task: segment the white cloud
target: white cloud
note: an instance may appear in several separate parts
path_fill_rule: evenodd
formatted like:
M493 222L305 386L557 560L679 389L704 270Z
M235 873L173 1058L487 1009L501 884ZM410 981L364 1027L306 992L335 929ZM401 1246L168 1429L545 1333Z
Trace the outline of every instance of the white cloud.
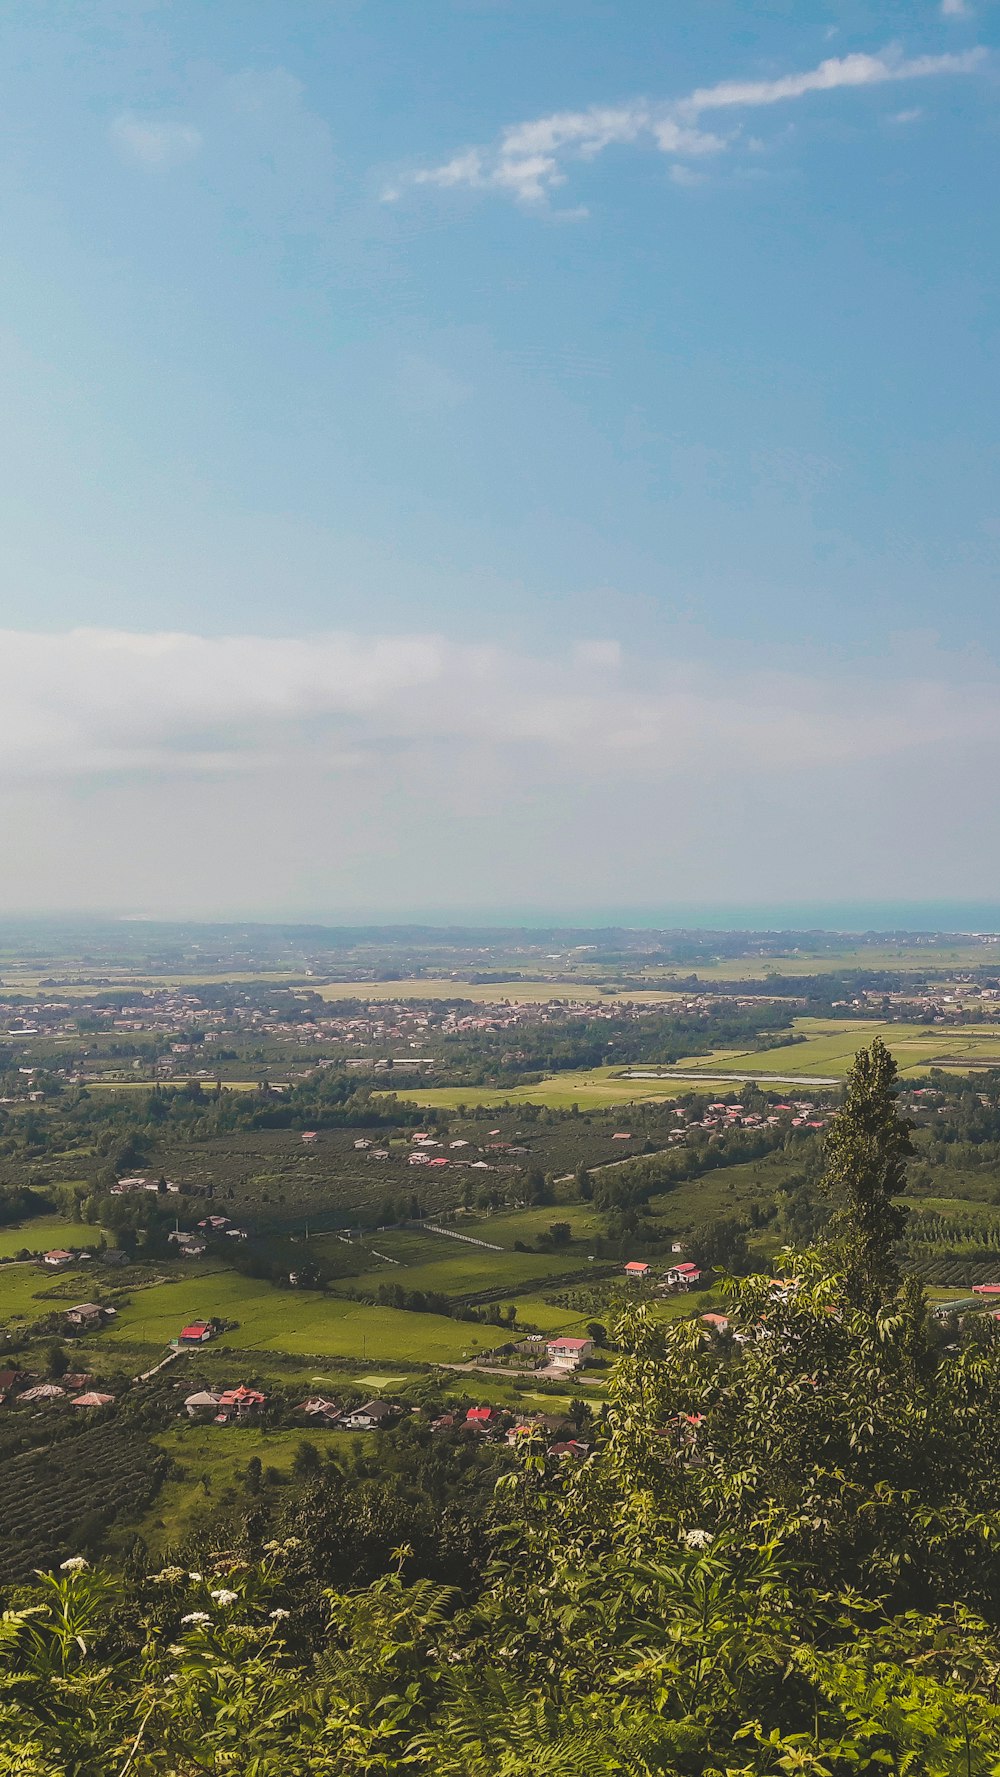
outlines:
M906 58L894 48L877 55L857 53L824 60L815 68L767 80L727 81L699 89L677 100L653 103L645 100L557 113L507 127L492 147L470 147L436 167L422 168L411 176L411 183L445 189L461 188L510 195L525 204L540 207L567 178L567 161L591 161L612 146L651 146L679 161L721 154L735 139L698 127L702 115L782 104L813 94L928 78L970 74L982 64L987 52L978 47L967 52ZM946 5L962 6L965 0L945 0ZM391 196L398 197L398 185L392 186ZM681 172L679 183L692 182Z
M986 55L985 50L977 49L963 54L944 54L906 59L894 53L874 55L856 53L840 58L828 58L814 69L768 81L747 82L729 81L696 91L680 103L679 110L686 115L697 116L712 110L764 106L800 98L812 93L882 84L886 82L972 73Z
M966 0L941 0L940 11L942 16L946 18L966 18L972 16L972 9Z
M156 168L178 165L196 156L203 144L202 134L193 124L140 118L130 113L124 113L113 121L110 132L113 141L123 155L144 166Z
M935 750L938 755L970 745L1000 750L1000 692L996 683L923 677L868 684L845 672L841 679L683 661L628 658L614 640L581 640L555 659L428 635L369 637L343 632L302 639L84 630L59 634L0 633L0 780L157 772L169 776L314 768L351 774L417 748L486 760L527 753L549 770L578 782L618 772L663 778L696 765L725 771L738 758L741 768L780 773Z

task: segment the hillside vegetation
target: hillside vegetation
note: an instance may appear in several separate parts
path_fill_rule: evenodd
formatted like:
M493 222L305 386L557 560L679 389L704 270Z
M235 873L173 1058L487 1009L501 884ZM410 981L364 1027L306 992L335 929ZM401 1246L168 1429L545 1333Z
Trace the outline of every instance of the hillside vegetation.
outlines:
M893 1062L877 1038L858 1058L828 1144L825 1186L834 1210L821 1247L784 1255L780 1275L729 1280L725 1328L630 1307L616 1329L620 1353L608 1402L577 1455L526 1431L500 1472L486 1522L488 1560L473 1559L473 1523L456 1516L462 1470L432 1451L422 1460L424 1498L441 1506L411 1520L418 1539L389 1550L394 1492L311 1457L280 1532L255 1509L230 1520L222 1546L187 1549L154 1573L137 1553L120 1576L72 1555L34 1585L8 1593L0 1635L1 1777L238 1773L242 1777L702 1777L885 1777L986 1777L1000 1769L1000 1543L995 1535L999 1508L1000 1340L993 1320L935 1326L917 1282L899 1271L900 1202L911 1139L895 1108ZM351 1560L358 1549L383 1550L376 1578L366 1571Z

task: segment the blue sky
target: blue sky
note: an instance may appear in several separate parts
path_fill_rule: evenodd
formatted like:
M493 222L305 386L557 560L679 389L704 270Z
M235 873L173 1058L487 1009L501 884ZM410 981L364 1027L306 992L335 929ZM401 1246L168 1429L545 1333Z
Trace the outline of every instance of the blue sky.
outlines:
M610 906L990 894L1000 862L1000 837L984 833L1000 751L997 450L998 7L987 2L663 6L639 0L174 0L36 0L0 22L2 581L0 819L16 840L0 873L0 907L323 915Z

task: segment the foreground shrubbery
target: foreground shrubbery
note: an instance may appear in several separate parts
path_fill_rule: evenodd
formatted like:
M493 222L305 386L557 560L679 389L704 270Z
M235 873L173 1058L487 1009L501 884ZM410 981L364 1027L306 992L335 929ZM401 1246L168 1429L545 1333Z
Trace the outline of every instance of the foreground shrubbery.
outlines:
M986 1773L1000 1769L997 1515L1000 1489L992 1458L1000 1397L1000 1355L991 1340L937 1356L917 1293L874 1315L851 1305L840 1278L808 1254L796 1261L800 1285L785 1298L756 1277L732 1286L732 1324L750 1335L732 1357L689 1322L658 1328L640 1312L631 1320L604 1439L587 1463L550 1459L528 1440L515 1471L503 1479L494 1568L472 1604L426 1582L407 1585L405 1551L394 1574L357 1593L327 1596L327 1628L317 1645L296 1577L306 1553L293 1539L261 1553L223 1553L193 1572L179 1566L130 1584L75 1564L10 1599L0 1632L0 1772L21 1777L207 1772L496 1777L581 1773Z
M1 1777L192 1777L203 1771L253 1777L600 1777L777 1777L786 1772L822 1777L983 1777L1000 1771L1000 1479L994 1459L1000 1416L1000 1344L991 1321L950 1350L933 1336L918 1287L894 1279L895 1190L907 1143L891 1109L892 1064L877 1054L859 1065L830 1153L845 1210L828 1251L789 1256L786 1285L755 1276L729 1285L731 1333L719 1340L695 1320L659 1325L638 1309L620 1329L622 1351L606 1421L589 1460L552 1459L530 1438L499 1484L492 1569L471 1597L407 1578L408 1551L399 1551L394 1572L361 1591L327 1594L321 1630L303 1581L309 1550L294 1538L256 1550L247 1546L126 1583L76 1560L9 1601L0 1631Z

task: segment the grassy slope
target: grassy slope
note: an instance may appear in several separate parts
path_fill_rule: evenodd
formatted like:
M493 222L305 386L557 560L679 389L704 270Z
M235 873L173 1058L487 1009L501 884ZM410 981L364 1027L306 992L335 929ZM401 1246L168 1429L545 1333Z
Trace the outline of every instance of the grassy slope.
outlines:
M221 1427L187 1422L178 1424L157 1435L155 1440L175 1461L181 1471L167 1480L138 1528L154 1553L196 1530L200 1520L207 1520L227 1489L238 1486L249 1458L258 1456L262 1464L289 1475L298 1445L305 1438L322 1452L346 1442L346 1435L326 1428L263 1431L253 1427Z
M13 1225L0 1227L0 1257L12 1256L25 1247L34 1252L61 1248L74 1249L100 1246L101 1230L97 1227L56 1216L41 1216Z

